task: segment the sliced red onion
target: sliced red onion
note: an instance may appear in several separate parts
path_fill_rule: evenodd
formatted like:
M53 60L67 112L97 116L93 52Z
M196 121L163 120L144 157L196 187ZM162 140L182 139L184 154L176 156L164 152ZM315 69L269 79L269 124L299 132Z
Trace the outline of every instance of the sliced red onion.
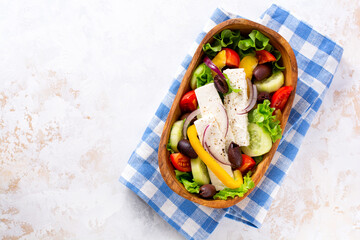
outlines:
M250 105L251 102L253 97L254 92L253 89L254 91L253 85L250 78L246 78L248 89L249 87L249 97L247 102L247 106Z
M207 135L206 136L207 131L210 126L210 124L206 126L203 133L202 140L202 145L205 149L206 151L205 138Z
M248 78L247 79L248 85L250 88L250 95L248 100L247 105L243 110L236 114L238 115L242 115L247 113L252 110L252 109L255 105L257 101L257 88L255 84L254 86Z
M206 150L215 160L224 165L232 166L231 165L231 163L227 163L220 160L219 159L218 155L216 158L216 156L210 149L210 148L206 142L205 141Z
M207 143L209 139L209 134L207 134L211 131L208 129L212 127L212 124L210 124L206 126L203 134L202 144L205 150L217 161L222 164L227 165L231 165L230 163L226 163L218 159L220 158L220 157L213 153L210 149L209 145Z
M226 109L225 108L223 104L220 104L223 110L223 116L225 116L227 125L226 124L226 129L225 133L224 138L226 138L228 132L229 124L229 120Z
M222 72L219 69L207 56L205 56L204 61L205 64L212 70L218 74L221 78L226 79Z
M200 109L197 109L195 110L189 114L189 115L186 119L184 123L183 130L183 138L186 139L187 133L187 129L190 123L196 116L200 114Z

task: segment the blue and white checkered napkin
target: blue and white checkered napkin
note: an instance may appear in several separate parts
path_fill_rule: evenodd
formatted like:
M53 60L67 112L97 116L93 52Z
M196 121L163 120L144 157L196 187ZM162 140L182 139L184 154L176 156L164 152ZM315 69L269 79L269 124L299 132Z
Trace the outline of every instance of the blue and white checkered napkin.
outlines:
M208 31L216 25L231 18L240 17L234 14L226 12L220 9L216 9L204 30L198 37L191 52L187 55L182 63L178 74L147 128L138 146L130 158L128 164L119 180L143 199L166 221L188 239L206 239L224 216L244 223L254 227L260 227L273 201L288 170L296 156L304 137L314 118L331 83L343 53L343 49L333 41L319 33L306 23L297 19L287 11L273 4L262 16L260 22L279 33L289 42L295 53L298 65L298 80L295 99L282 140L268 170L262 180L249 196L235 206L227 209L213 209L196 204L177 195L166 185L159 172L157 151L163 127L178 88L197 46Z

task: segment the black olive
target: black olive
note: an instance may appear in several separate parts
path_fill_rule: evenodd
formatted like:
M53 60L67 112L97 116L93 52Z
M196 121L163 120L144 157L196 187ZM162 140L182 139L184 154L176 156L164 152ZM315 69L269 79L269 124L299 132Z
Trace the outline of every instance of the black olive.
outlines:
M217 74L214 78L214 83L215 87L217 90L219 92L224 94L228 92L229 90L228 86L226 81L218 75Z
M216 193L216 189L215 189L214 185L210 184L206 184L200 187L200 191L199 193L202 198L209 198L213 197Z
M231 164L233 170L238 168L241 166L242 162L242 158L240 146L233 142L230 143L228 150L228 157L229 161Z
M271 75L272 71L271 67L269 65L265 64L259 64L261 65L257 65L253 71L253 75L255 79L255 80L259 81L263 80L267 78Z
M179 151L179 152L187 156L192 159L194 159L198 157L197 153L195 151L188 140L184 139L183 139L179 141L177 147Z
M267 92L260 92L257 97L257 101L258 103L262 103L265 102L263 101L267 99L270 100L271 98L271 94Z

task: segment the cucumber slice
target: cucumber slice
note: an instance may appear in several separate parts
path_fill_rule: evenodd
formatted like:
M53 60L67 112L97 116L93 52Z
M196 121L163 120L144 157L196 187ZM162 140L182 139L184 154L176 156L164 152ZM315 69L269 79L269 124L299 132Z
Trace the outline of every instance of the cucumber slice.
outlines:
M193 74L192 78L190 82L190 86L192 90L196 89L197 83L197 77L201 75L202 75L202 74L205 70L205 64L200 64L195 70Z
M182 132L184 123L184 120L177 120L173 125L171 130L170 135L169 143L172 150L176 152L179 152L177 147L178 143L182 138L183 136Z
M206 82L199 85L203 85L207 83L211 80L213 79L211 71L211 69L203 63L197 67L193 73L190 83L190 87L195 90L198 86L198 77L201 81L202 82Z
M193 178L195 182L201 186L210 183L210 180L207 168L204 162L203 162L199 157L195 159L191 159L191 166Z
M241 147L241 150L247 155L251 157L254 157L262 155L270 151L270 150L272 146L272 142L270 134L263 128L254 123L249 123L248 128L249 133L250 137L250 142L249 146L245 146Z
M284 83L284 76L282 72L280 71L273 73L270 77L261 81L256 81L255 84L257 88L258 92L267 92L269 93L277 91Z

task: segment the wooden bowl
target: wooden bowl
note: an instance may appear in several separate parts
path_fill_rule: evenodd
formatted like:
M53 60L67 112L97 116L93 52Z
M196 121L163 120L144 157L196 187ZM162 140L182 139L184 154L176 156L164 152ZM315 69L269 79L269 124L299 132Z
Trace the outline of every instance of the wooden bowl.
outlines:
M254 30L258 30L270 39L270 43L282 53L282 63L285 68L284 72L286 86L293 86L294 90L292 92L284 109L282 117L281 126L284 131L293 102L296 90L297 78L297 65L294 53L288 42L276 32L260 24L244 19L231 19L216 26L207 33L198 47L186 72L176 95L163 130L160 142L158 154L158 160L161 173L167 185L177 194L191 201L208 207L217 208L226 208L235 205L247 196L252 190L248 191L243 198L238 197L226 200L209 200L201 198L196 194L189 193L180 182L176 179L175 175L174 168L169 158L169 153L166 148L169 138L171 128L174 122L180 117L181 113L179 105L180 100L183 95L190 90L190 80L193 72L203 59L204 55L202 48L203 45L213 40L213 36L225 29L238 30L243 34L247 34ZM255 186L257 185L265 173L278 147L280 140L277 140L273 145L270 151L264 155L263 161L259 163L252 176Z

